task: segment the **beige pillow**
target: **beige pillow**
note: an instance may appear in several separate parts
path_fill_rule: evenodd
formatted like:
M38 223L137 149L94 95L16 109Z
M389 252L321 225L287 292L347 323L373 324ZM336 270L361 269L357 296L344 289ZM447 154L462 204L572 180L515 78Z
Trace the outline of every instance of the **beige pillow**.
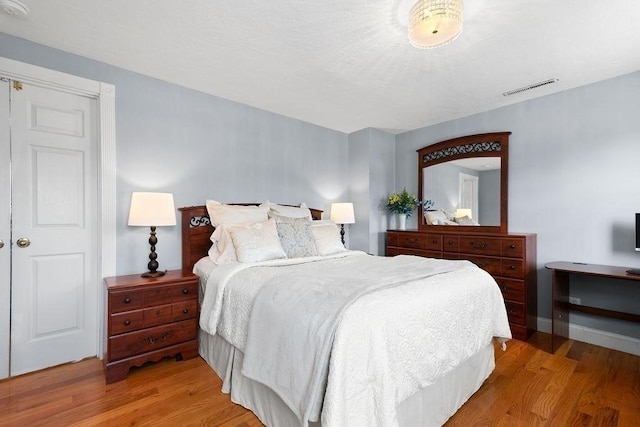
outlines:
M286 257L278 236L275 220L270 218L269 220L245 225L238 224L229 226L228 230L234 245L238 262L257 262L275 259L280 259Z
M442 223L445 221L449 220L449 219L444 211L440 210L435 210L433 211L425 211L424 215L427 225L437 225Z
M276 227L281 244L288 258L295 258L313 256L317 255L315 240L310 227L311 221L305 218L294 218L275 214L272 211L269 215L276 221Z
M263 205L257 206L240 206L223 204L214 200L206 200L206 206L212 225L217 228L220 224L254 223L268 220L268 207Z
M236 253L234 244L228 230L231 225L225 224L221 224L215 229L210 238L213 243L208 252L210 259L218 265L237 261Z
M268 206L271 212L283 216L293 218L305 218L309 220L312 220L311 210L303 203L298 207L287 206L271 203L267 201L260 206Z
M344 251L347 251L341 240L340 232L337 225L333 222L329 220L321 220L319 221L312 221L311 230L315 240L315 244L318 255L328 255Z

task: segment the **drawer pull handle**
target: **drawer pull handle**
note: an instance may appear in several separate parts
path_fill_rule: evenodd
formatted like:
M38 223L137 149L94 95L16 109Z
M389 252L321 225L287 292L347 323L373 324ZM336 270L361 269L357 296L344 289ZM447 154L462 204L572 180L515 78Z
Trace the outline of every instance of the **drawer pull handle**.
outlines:
M510 265L509 268L511 270L515 270L516 268L516 266L514 265Z
M129 326L131 323L132 322L128 319L124 321L124 325L127 326Z
M160 338L156 339L151 336L147 337L146 340L151 344L155 344L164 341L168 338L170 334L169 332L165 332Z
M480 262L480 267L483 268L487 266L488 264L488 262L482 262L481 264Z
M127 304L131 303L131 301L132 301L130 297L126 297L128 298L125 298L124 303Z
M187 294L189 293L189 290L185 288L186 289L183 289L182 293L186 295Z
M509 308L508 313L510 314L514 314L516 311L517 310L513 308Z
M184 310L183 308L183 314L187 314L189 311L189 310L185 308Z
M516 244L513 244L513 242L510 246L511 249L515 249L516 248Z
M471 242L471 245L473 249L483 249L487 247L487 244L485 243L479 243Z
M448 241L449 246L450 245L453 245L454 243L454 241L450 241L452 240Z
M503 292L509 291L507 290L509 289L508 286L505 285L501 288Z
M435 244L439 242L438 241L437 239L433 239L432 242L433 243Z

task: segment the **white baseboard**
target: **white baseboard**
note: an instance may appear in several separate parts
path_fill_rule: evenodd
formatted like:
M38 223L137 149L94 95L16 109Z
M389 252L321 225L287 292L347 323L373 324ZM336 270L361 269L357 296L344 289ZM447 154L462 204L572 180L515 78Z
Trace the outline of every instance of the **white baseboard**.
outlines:
M640 356L640 340L635 338L595 329L579 325L569 324L569 338L574 340L588 343ZM537 327L540 332L551 333L551 319L543 318L538 317Z

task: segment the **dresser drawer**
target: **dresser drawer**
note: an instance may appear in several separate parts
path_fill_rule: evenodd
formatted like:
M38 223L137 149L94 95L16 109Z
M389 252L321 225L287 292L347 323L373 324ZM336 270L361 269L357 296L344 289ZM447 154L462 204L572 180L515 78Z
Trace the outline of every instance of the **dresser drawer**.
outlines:
M496 278L496 280L505 300L509 300L519 302L524 302L525 298L525 282L523 281L503 278Z
M143 310L135 310L133 311L128 311L109 315L109 332L111 335L115 335L144 328L143 315Z
M501 239L481 236L475 237L461 236L459 239L459 250L461 253L465 253L485 255L492 255L499 256L501 253Z
M160 348L190 340L196 339L197 334L197 321L194 319L184 321L124 334L109 338L110 344L110 349L109 360L111 361L125 358L155 350Z
M410 248L430 250L434 250L438 251L442 250L442 236L437 234L421 234L405 233L398 236L398 246L405 248Z
M515 258L523 258L525 250L524 243L525 243L524 239L518 238L502 238L501 241L501 252L502 256L506 257Z
M524 304L507 301L505 303L509 322L514 324L521 325L526 325L525 319L525 315Z
M403 248L396 248L394 255L412 255L431 258L441 258L443 254L439 251L432 251L419 249Z
M135 310L143 307L144 303L143 296L143 290L127 290L123 291L114 291L109 293L109 309L111 313Z
M501 271L498 275L506 277L520 279L524 279L525 274L524 263L523 259L502 259L501 266Z
M179 321L193 318L197 317L198 309L198 304L197 300L188 300L186 301L172 304L171 308L172 310L172 321Z
M144 306L150 306L161 305L179 301L188 298L197 298L197 292L198 282L192 282L190 283L162 286L158 286L144 290Z
M459 252L459 237L457 236L450 236L444 235L442 236L443 244L443 251L448 252Z
M479 257L474 256L460 255L460 259L466 259L472 262L492 275L499 275L501 268L501 261L499 258Z

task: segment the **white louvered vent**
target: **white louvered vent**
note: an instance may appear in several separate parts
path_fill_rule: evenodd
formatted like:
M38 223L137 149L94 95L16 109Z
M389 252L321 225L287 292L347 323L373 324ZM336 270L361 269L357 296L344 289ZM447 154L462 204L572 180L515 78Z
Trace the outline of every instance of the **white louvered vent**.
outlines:
M509 91L503 93L503 96L509 96L533 89L550 84L554 83L558 81L558 79L554 78L552 79L546 80L541 82L535 83L524 87Z

